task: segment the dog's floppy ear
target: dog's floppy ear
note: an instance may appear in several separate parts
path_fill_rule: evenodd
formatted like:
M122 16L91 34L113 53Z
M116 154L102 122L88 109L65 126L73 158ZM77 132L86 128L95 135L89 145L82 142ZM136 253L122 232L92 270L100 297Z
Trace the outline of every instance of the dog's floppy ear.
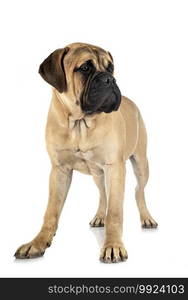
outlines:
M63 61L65 56L69 50L68 46L65 48L56 50L47 57L40 66L39 69L39 73L43 78L46 81L51 85L57 89L60 93L65 92L67 89L66 76L65 74Z

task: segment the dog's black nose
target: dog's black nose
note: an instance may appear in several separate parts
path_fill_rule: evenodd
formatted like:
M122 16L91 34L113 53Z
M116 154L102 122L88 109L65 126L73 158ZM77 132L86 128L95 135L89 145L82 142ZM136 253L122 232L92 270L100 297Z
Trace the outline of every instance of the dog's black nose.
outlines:
M114 84L115 83L115 79L113 78L114 77L108 74L106 74L100 77L100 78L103 83L107 86L110 86Z

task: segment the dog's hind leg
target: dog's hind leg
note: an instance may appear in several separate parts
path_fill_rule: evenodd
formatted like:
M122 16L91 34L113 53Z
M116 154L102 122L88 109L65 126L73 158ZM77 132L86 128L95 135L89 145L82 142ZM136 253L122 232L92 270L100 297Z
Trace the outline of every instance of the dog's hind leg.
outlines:
M144 123L140 114L139 112L138 119L138 138L136 147L133 154L130 158L133 168L137 181L137 185L136 187L135 194L137 205L139 210L142 227L147 228L154 228L158 227L156 222L151 216L148 210L146 205L145 198L144 189L147 183L149 176L149 169L147 157L146 153L147 151L147 135Z
M133 168L137 181L137 185L136 187L135 194L137 205L139 210L142 227L147 228L154 228L158 227L156 222L151 216L147 208L145 200L144 189L147 183L149 175L149 171L148 162L146 155L143 155L143 151L139 151L130 157L130 158Z
M105 184L104 173L103 174L96 176L93 175L93 178L99 190L100 196L99 204L98 209L94 218L91 220L90 225L92 227L100 227L104 226L105 218L106 214L107 202L106 192L105 188Z

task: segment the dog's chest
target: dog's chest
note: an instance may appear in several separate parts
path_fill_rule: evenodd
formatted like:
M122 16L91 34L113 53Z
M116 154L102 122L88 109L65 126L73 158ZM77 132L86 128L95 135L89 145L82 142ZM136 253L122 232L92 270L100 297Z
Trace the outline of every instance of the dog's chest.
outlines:
M103 132L102 128L98 128L94 123L94 126L89 126L90 124L82 118L81 120L77 120L73 122L69 122L69 128L64 134L59 136L58 156L60 161L63 161L73 165L73 169L78 163L82 162L89 163L93 163L99 166L103 165L105 162L112 161L113 157L112 156L113 152L111 150L114 146L112 148L112 143L107 144L105 138L105 132Z
M92 140L91 142L90 130L88 125L84 119L80 119L82 120L77 120L72 123L71 125L72 127L70 132L69 135L70 140L69 141L72 146L74 155L77 157L86 159L87 160L91 159L93 157Z
M70 122L69 123L70 133L70 137L73 142L75 141L78 142L82 142L82 140L86 141L88 134L88 132L87 132L89 128L85 120L83 119L79 120L77 120Z

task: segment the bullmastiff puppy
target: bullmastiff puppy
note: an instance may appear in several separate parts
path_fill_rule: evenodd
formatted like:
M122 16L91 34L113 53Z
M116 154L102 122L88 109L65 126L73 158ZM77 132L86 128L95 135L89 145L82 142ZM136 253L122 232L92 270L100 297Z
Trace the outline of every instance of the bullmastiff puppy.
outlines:
M37 236L30 242L21 246L15 253L15 258L33 258L41 256L50 245L55 234L60 216L71 182L73 169L92 176L100 192L100 199L98 209L90 224L93 227L105 226L105 238L100 257L101 262L117 262L126 260L128 256L122 240L124 187L125 181L125 166L126 160L130 159L132 164L137 181L136 194L136 200L140 215L141 223L144 228L156 228L157 224L150 214L147 208L144 195L144 189L148 179L148 162L146 154L147 141L146 130L140 112L134 103L126 97L122 96L113 75L114 69L113 59L110 53L97 46L81 43L73 43L62 49L58 49L49 55L40 66L39 72L43 79L52 86L52 99L49 111L46 129L46 143L52 166L50 177L49 199L42 227Z

